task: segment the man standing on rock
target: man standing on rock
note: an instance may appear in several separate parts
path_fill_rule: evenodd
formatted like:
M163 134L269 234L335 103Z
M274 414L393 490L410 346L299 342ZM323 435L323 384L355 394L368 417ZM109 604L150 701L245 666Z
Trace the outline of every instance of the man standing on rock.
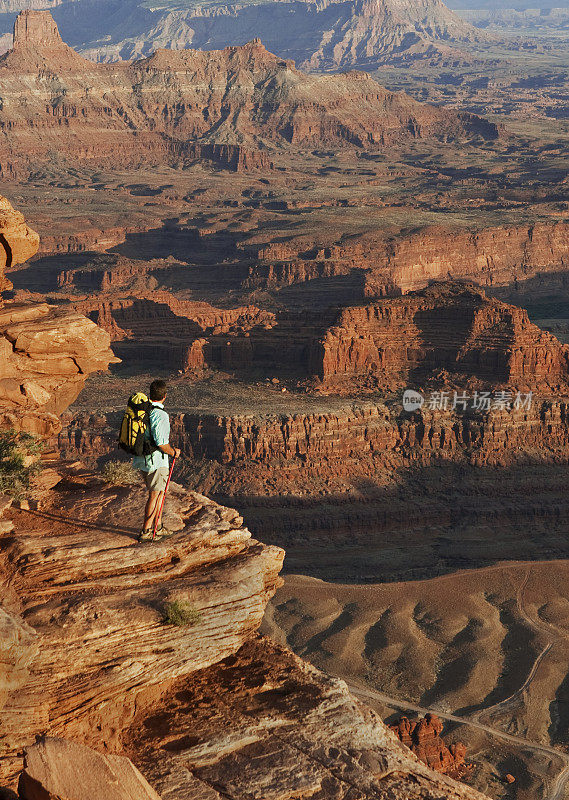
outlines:
M163 496L167 485L169 473L169 456L180 457L180 449L172 447L169 442L170 434L170 422L168 413L164 409L164 403L167 393L167 383L162 380L154 380L150 387L150 398L151 408L149 414L149 425L144 435L158 448L146 456L134 456L133 461L133 466L141 471L148 489L148 497L145 508L143 528L138 538L139 542L155 539L161 539L171 534L161 523L162 505ZM153 531L156 526L156 532L153 538Z

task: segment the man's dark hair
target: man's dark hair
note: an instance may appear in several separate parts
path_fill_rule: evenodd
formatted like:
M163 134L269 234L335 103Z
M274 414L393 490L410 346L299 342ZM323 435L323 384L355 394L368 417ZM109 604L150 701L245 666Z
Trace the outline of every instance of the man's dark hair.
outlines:
M166 381L162 380L156 380L151 383L150 388L150 399L153 401L158 402L162 401L165 397L167 392L167 385Z

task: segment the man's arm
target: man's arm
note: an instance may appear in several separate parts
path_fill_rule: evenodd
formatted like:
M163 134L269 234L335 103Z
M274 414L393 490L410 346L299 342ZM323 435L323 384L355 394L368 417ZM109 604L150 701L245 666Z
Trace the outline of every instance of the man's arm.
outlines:
M178 448L174 448L168 443L160 446L157 448L164 453L170 456L178 458L181 454L181 450Z
M153 440L160 451L170 456L178 458L181 453L180 449L172 447L169 442L170 434L170 427L169 418L166 412L162 409L153 408L150 414L150 427Z

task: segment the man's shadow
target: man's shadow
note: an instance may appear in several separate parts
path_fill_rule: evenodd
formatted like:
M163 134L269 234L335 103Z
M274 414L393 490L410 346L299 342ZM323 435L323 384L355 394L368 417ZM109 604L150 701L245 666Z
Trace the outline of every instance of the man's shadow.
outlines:
M29 514L38 518L44 519L65 524L75 528L79 527L84 529L102 531L120 534L135 540L139 537L135 529L123 527L115 525L103 524L75 518L71 519L61 515L37 510L25 510L25 513ZM0 794L0 800L4 799Z

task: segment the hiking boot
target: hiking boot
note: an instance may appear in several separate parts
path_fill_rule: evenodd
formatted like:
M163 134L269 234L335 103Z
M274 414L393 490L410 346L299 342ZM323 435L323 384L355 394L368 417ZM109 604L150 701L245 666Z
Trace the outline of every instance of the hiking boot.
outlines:
M138 542L140 543L148 541L158 541L173 535L174 531L173 533L162 525L156 530L156 532L153 536L153 529L151 528L141 531L138 537Z
M137 542L141 543L147 541L153 541L153 531L152 527L147 529L143 529L138 536Z
M174 531L167 529L164 525L160 525L160 526L157 530L156 534L156 538L167 538L173 535L174 535Z

